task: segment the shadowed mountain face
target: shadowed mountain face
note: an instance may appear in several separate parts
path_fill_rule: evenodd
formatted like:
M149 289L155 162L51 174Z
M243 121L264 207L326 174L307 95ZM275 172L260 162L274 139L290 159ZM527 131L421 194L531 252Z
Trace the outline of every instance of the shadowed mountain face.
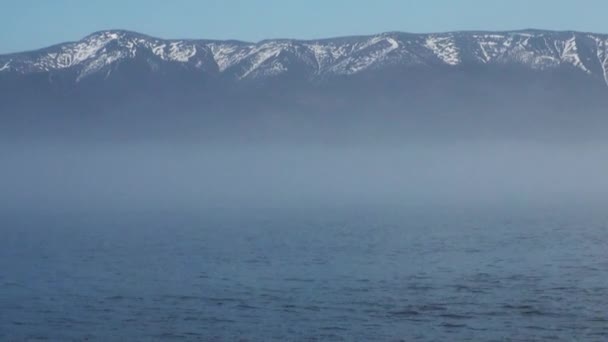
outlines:
M307 141L504 138L509 139L603 139L608 122L608 35L573 32L527 30L510 32L460 32L432 34L385 33L372 36L336 38L312 41L286 40L269 40L256 43L202 40L165 40L125 31L107 31L95 33L77 42L66 43L35 51L0 56L0 105L3 137L9 139L39 137L103 139L175 138L184 139L302 140Z

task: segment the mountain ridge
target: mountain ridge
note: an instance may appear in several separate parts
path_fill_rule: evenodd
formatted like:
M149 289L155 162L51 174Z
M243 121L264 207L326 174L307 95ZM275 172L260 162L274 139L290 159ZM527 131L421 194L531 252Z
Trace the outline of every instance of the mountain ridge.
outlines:
M167 40L128 31L112 30L96 32L76 42L65 43L34 51L0 56L0 140L87 139L110 141L114 139L184 139L233 142L260 141L447 141L476 139L607 140L605 129L608 125L608 35L567 31L522 30L516 31L473 31L423 34L396 32L312 40L274 39L253 43L230 40L179 39Z
M75 73L72 81L76 83L96 73L110 75L116 65L129 60L137 60L151 72L160 72L168 65L183 67L194 73L224 77L235 81L268 79L291 73L306 81L318 81L328 77L346 76L393 67L460 67L486 65L516 65L535 70L548 70L566 67L590 75L608 85L608 35L574 31L557 31L526 29L510 31L461 31L437 33L410 33L394 31L371 35L302 40L298 39L270 39L253 42L232 40L190 39L163 39L128 30L107 30L95 32L78 41L58 44L36 50L0 55L0 75L10 73L22 75L71 71Z
M257 44L269 41L290 41L309 42L370 37L379 35L392 34L419 35L436 35L462 33L481 34L533 33L543 33L570 34L575 33L579 34L603 36L608 37L608 33L603 33L590 31L568 30L561 30L534 28L528 28L505 30L490 30L476 29L447 31L425 32L416 32L392 30L393 31L385 31L373 34L360 34L337 36L333 36L318 38L287 38L283 37L271 38L266 38L259 40L244 40L232 38L223 39L207 38L164 38L160 36L152 35L133 30L118 28L113 29L105 29L94 31L84 36L78 40L69 40L52 44L38 48L29 49L4 53L0 53L0 56L4 56L15 55L34 52L71 43L76 43L81 41L88 37L109 32L131 34L158 40L173 41L195 41L218 42L229 42L249 44Z

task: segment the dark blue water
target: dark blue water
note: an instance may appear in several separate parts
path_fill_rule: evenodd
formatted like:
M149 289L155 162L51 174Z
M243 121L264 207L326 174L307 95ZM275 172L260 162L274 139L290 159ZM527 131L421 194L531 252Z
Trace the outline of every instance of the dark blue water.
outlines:
M235 208L187 214L172 212L49 214L3 214L0 235L0 340L102 341L203 340L235 341L367 340L440 340L527 341L531 340L608 341L608 215L599 210L484 210L472 208L456 210L408 209L271 209L248 211Z

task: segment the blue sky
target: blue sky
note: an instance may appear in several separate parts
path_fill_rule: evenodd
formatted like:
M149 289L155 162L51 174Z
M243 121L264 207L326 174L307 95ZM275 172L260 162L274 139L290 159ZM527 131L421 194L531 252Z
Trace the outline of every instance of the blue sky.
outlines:
M458 30L503 30L529 28L565 30L577 30L608 33L608 0L368 0L131 0L0 0L0 53L34 49L65 41L76 40L94 31L113 28L129 29L165 38L188 38L235 39L256 41L267 38L313 38L376 33L387 31L432 32Z

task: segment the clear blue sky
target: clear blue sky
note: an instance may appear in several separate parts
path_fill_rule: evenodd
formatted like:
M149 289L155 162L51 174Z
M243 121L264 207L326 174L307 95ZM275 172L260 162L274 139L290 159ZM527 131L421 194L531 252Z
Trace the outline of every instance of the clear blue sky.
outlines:
M235 39L256 41L267 38L313 38L376 33L387 31L428 32L477 29L492 30L532 28L591 31L608 34L608 0L374 0L114 0L0 0L0 53L28 50L66 41L77 40L94 31L115 28L127 29L165 38L192 38Z

